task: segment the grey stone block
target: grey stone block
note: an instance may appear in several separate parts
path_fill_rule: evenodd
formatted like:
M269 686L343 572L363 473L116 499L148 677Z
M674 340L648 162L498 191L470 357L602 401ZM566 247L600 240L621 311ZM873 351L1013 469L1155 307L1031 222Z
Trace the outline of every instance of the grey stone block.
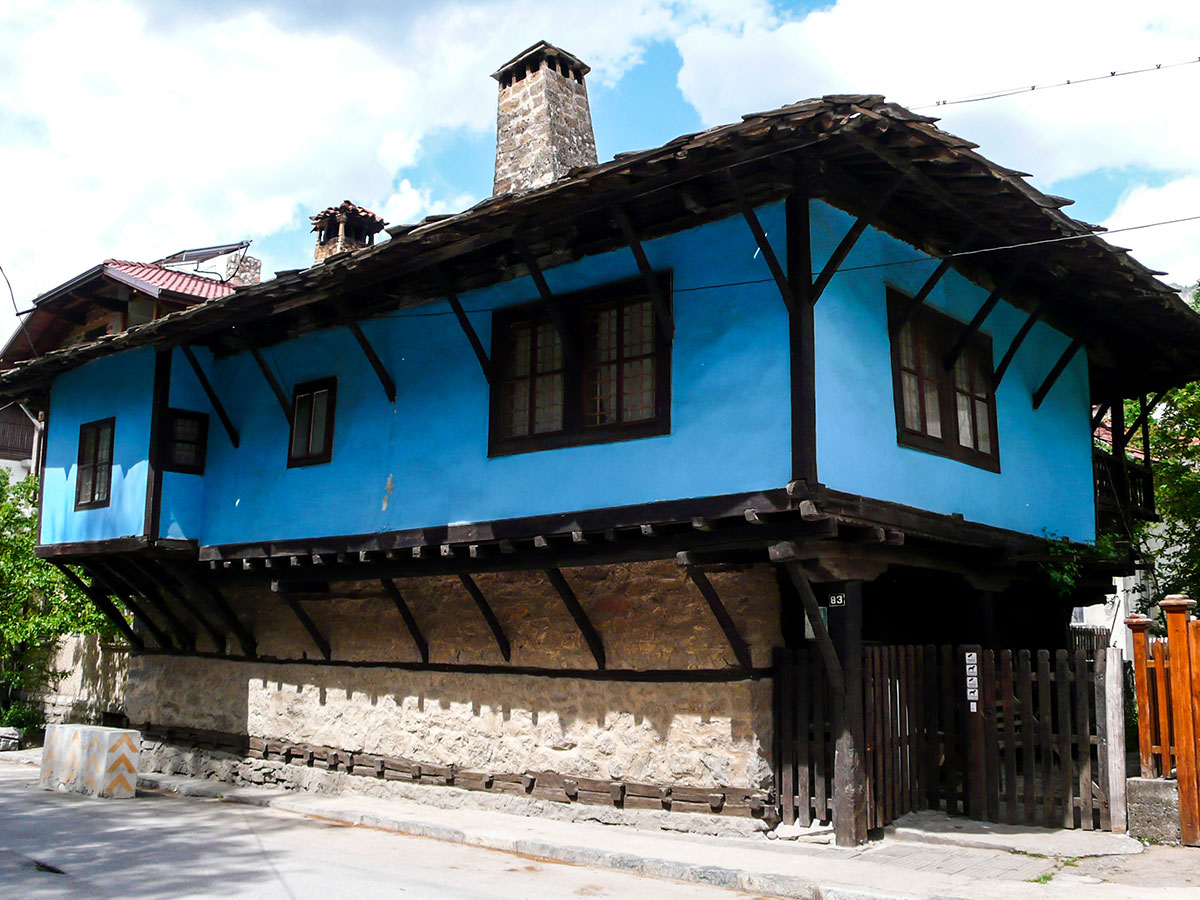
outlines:
M1132 837L1161 844L1179 844L1181 840L1179 803L1177 782L1170 779L1149 779L1137 777L1127 779L1128 834Z

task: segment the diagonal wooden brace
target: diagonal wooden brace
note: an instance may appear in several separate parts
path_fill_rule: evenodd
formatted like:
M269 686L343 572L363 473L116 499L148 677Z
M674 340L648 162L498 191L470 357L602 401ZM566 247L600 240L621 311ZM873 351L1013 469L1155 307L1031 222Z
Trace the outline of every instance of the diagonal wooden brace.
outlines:
M604 647L600 637L560 569L556 568L546 568L544 573L563 601L585 640L600 670L605 669L606 659Z

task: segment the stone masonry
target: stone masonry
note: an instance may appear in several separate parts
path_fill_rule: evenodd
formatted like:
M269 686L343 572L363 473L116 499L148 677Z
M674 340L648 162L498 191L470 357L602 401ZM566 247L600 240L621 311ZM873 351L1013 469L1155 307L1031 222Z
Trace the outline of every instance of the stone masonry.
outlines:
M597 164L597 155L584 76L590 69L570 54L542 42L523 53L493 75L500 82L497 121L497 147L493 195L530 190L563 178L572 168Z
M281 661L235 661L146 655L131 659L126 700L131 723L192 728L408 758L424 763L498 772L544 771L579 777L694 786L767 787L770 781L771 683L769 679L687 683L597 680L547 675L419 671L386 666L307 665L300 659L320 657L292 613L265 588L229 591L230 600L253 628L261 654ZM604 641L609 669L724 669L736 663L724 636L698 592L672 561L564 570L580 601ZM512 666L594 670L595 661L558 596L540 573L501 573L476 577L512 643ZM306 610L330 640L334 660L418 662L419 657L390 600L374 584L344 585L337 595L301 596ZM403 580L399 585L428 642L433 663L504 665L491 634L457 579L433 577ZM771 648L779 644L778 590L770 568L764 565L710 575L751 650L755 667L769 667Z

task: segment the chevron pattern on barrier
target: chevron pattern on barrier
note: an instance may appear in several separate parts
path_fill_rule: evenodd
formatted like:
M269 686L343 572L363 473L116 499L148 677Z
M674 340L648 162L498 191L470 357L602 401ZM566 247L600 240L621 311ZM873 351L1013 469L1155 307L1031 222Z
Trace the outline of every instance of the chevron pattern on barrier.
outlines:
M140 733L134 730L82 725L52 725L47 727L41 765L40 784L45 789L72 792L104 798L132 798L135 793L141 738Z

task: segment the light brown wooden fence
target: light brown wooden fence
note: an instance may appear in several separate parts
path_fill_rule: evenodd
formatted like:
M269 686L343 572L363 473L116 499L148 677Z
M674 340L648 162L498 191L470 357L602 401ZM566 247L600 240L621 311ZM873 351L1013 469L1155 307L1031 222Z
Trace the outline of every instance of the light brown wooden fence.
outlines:
M1159 603L1167 619L1167 639L1149 637L1150 618L1136 614L1125 621L1133 633L1141 776L1146 778L1175 777L1178 785L1182 843L1200 847L1200 678L1200 621L1189 616L1196 603L1186 597L1174 596Z

